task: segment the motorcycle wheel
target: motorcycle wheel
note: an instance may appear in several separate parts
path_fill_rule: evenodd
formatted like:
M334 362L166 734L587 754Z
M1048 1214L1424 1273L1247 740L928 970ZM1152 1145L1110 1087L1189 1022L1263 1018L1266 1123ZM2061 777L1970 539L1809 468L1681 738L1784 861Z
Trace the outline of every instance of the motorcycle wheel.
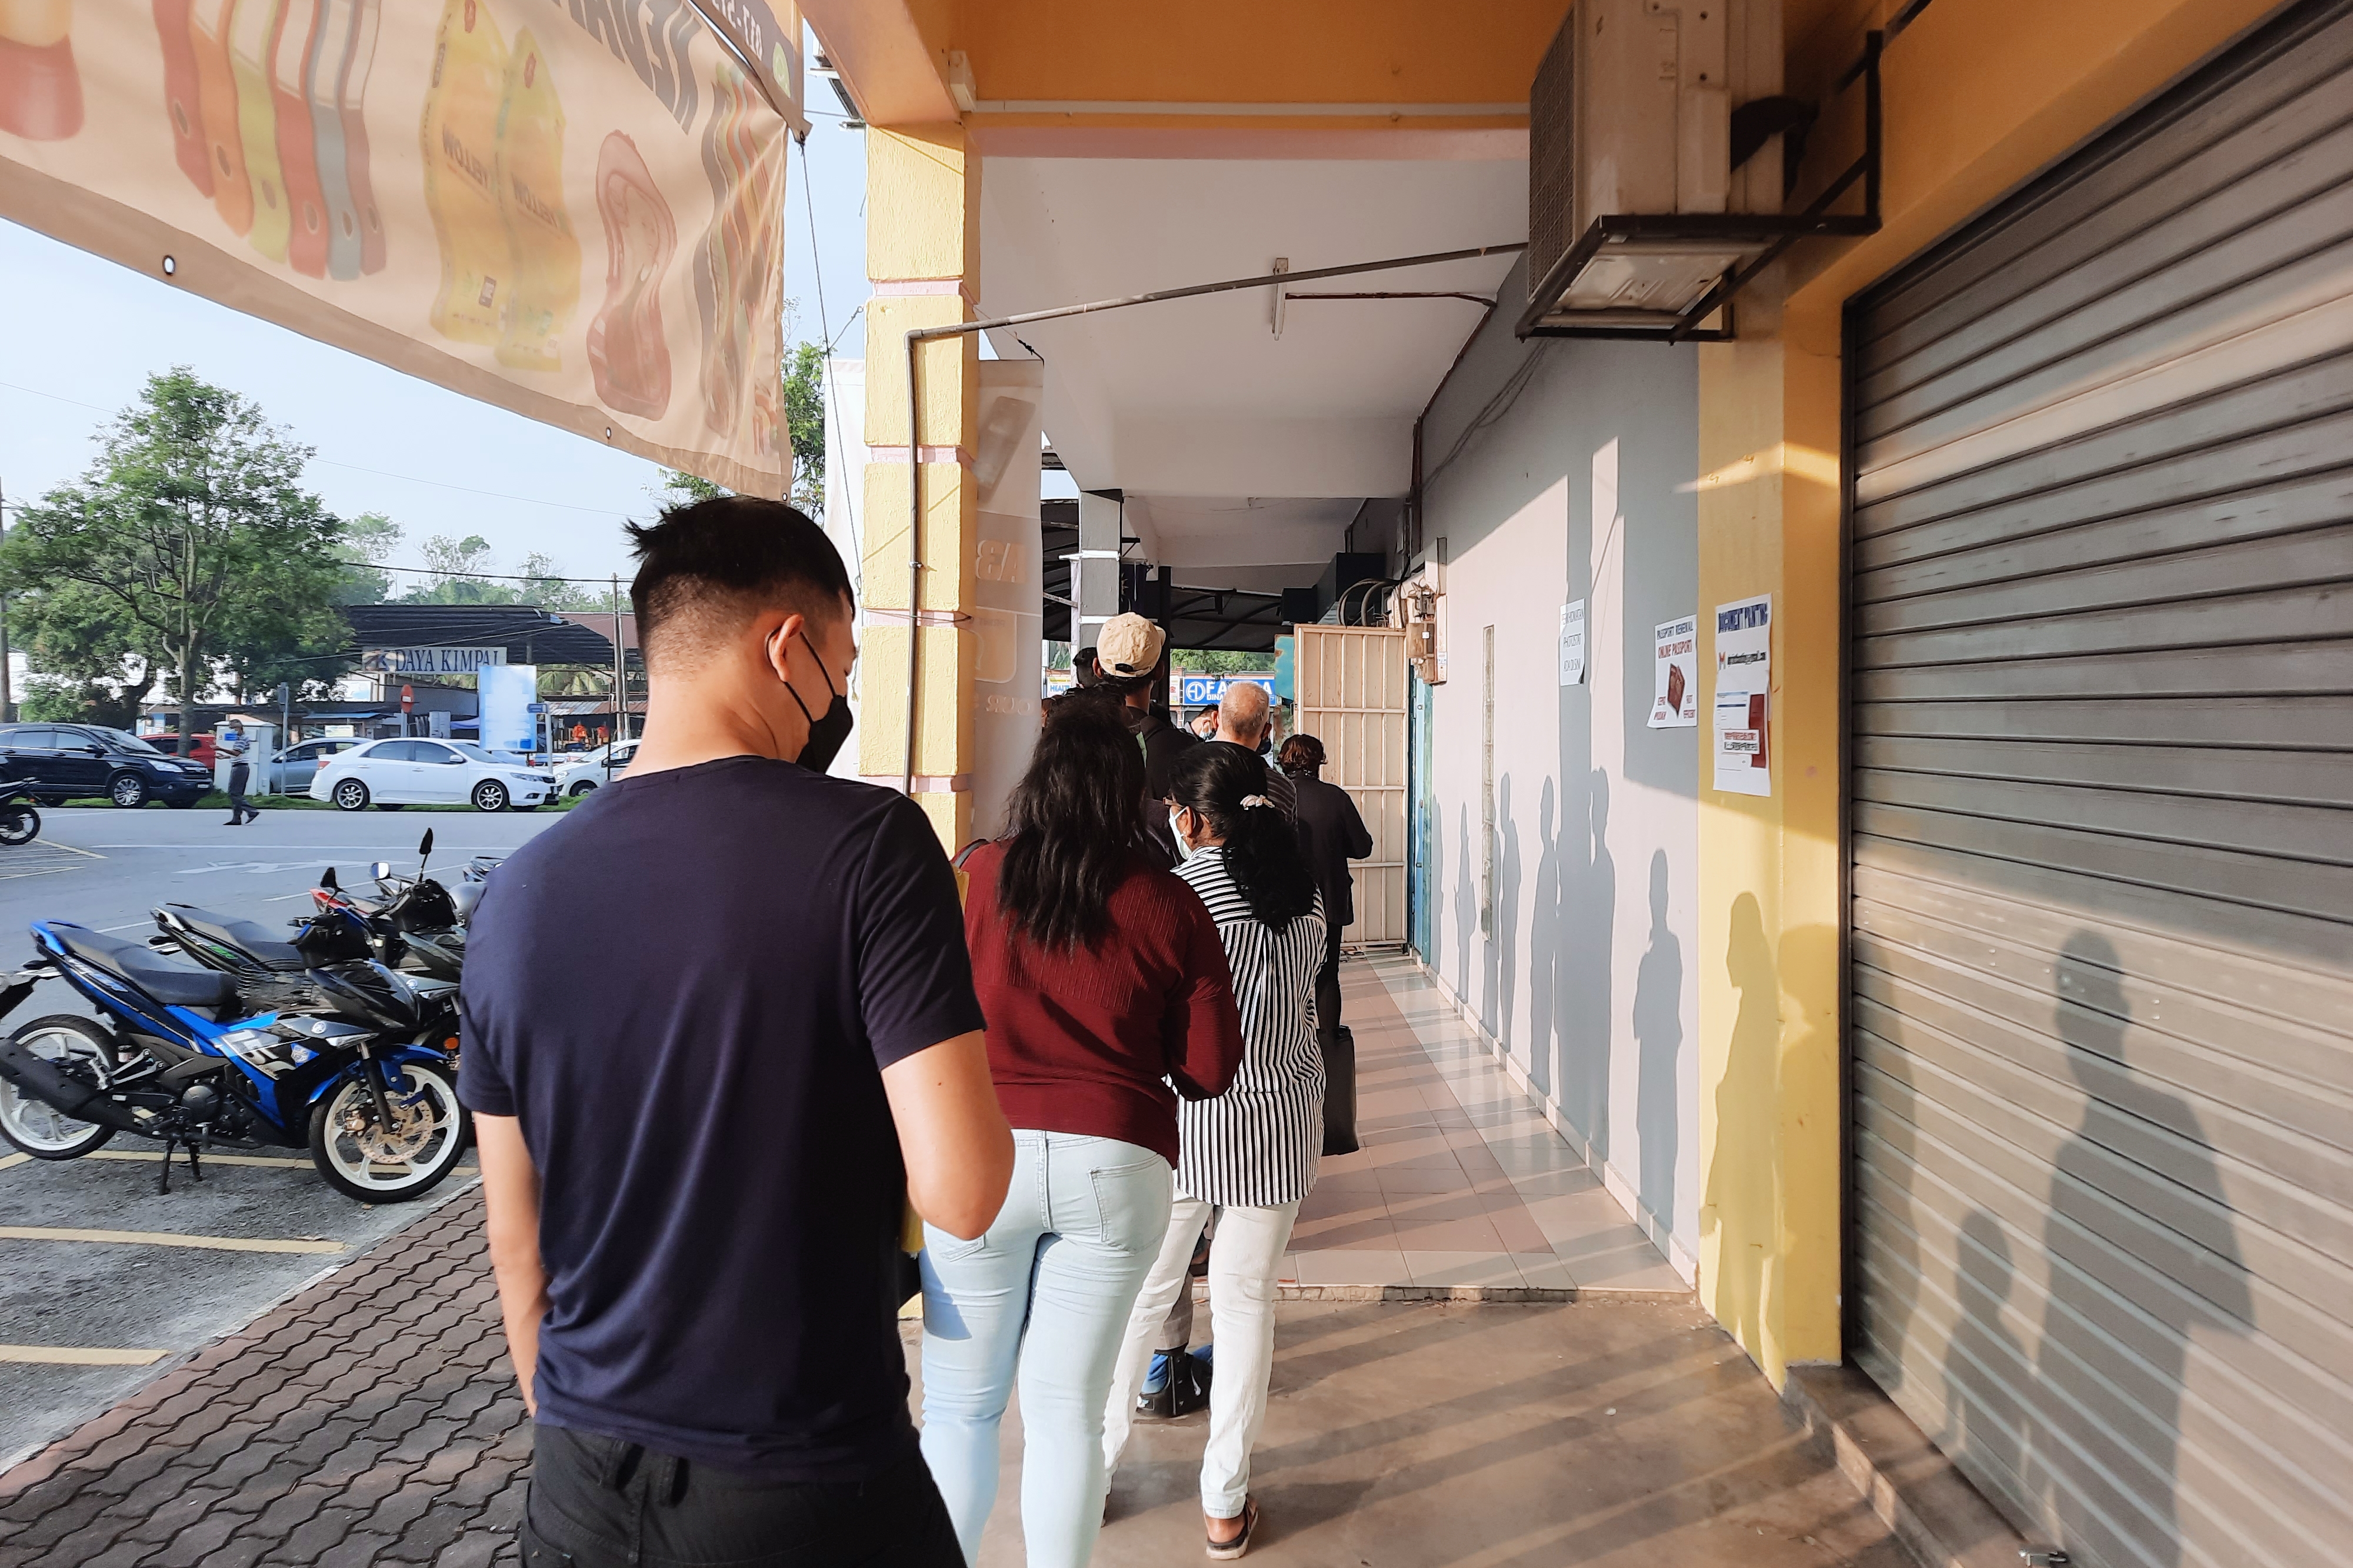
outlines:
M409 1062L386 1071L391 1101L404 1124L388 1137L380 1133L375 1104L364 1077L355 1073L342 1079L312 1107L308 1141L315 1164L328 1184L350 1197L368 1204L408 1201L423 1195L446 1178L466 1147L471 1117L458 1101L453 1074L448 1069ZM405 1090L391 1082L395 1070L408 1080Z
M41 824L38 812L30 805L16 805L0 809L0 846L16 847L30 842L37 837Z
M0 1137L27 1155L42 1161L70 1161L98 1149L111 1139L116 1129L71 1118L46 1102L22 1093L14 1084L0 1079ZM59 1015L38 1018L20 1027L11 1037L14 1043L61 1068L94 1061L110 1065L117 1059L112 1037L90 1020L72 1016Z

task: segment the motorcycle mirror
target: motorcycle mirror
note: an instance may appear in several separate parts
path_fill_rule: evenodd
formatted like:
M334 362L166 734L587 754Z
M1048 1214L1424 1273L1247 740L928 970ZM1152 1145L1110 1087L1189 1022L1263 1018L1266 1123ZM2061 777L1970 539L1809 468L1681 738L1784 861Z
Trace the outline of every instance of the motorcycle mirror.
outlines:
M425 831L418 846L417 852L421 858L429 856L434 845L434 832L429 828Z
M392 868L389 862L381 860L371 863L371 876L376 879L381 880L387 879L391 874Z
M332 865L325 868L321 878L320 886L331 889L339 889L339 881L336 871Z

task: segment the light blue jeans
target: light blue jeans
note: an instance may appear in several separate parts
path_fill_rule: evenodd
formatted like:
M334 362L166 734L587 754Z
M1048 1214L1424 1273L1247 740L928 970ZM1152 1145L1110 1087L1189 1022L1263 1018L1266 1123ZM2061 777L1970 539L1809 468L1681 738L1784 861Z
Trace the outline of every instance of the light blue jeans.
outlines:
M926 1226L923 1255L923 1452L949 1511L967 1563L976 1563L998 1482L999 1426L1018 1374L1023 1414L1022 1521L1030 1568L1080 1568L1089 1561L1101 1526L1108 1475L1102 1449L1106 1396L1133 1304L1166 1235L1173 1199L1173 1171L1162 1156L1140 1146L1104 1138L1016 1129L1014 1173L1001 1213L983 1237L965 1242Z

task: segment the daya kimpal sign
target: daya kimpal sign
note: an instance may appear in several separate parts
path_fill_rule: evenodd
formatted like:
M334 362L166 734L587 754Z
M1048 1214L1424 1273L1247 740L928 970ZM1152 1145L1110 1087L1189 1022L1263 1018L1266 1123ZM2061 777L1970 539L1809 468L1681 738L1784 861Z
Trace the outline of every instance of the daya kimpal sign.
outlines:
M791 476L780 367L781 234L787 132L800 120L799 16L790 0L7 0L0 5L0 215L224 303L477 397L754 493L783 494Z
M474 675L486 666L504 666L507 662L507 650L503 646L485 647L426 647L363 650L359 665L364 672L391 674Z

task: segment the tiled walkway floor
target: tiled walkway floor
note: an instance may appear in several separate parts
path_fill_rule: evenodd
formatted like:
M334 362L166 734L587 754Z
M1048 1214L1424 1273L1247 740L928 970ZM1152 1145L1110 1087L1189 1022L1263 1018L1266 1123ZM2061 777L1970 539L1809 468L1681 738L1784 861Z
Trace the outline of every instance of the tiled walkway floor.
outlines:
M1357 1041L1359 1152L1324 1159L1316 1186L1303 1204L1284 1278L1299 1286L1478 1286L1684 1297L1689 1288L1409 959L1384 957L1343 963L1344 1015Z

